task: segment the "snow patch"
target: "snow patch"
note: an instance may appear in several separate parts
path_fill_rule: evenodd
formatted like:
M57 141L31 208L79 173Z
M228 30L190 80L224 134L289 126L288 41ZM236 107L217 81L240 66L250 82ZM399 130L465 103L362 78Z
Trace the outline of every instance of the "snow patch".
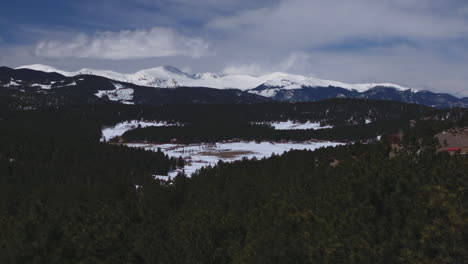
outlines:
M57 86L57 88L66 87L71 86L75 86L78 84L74 81L70 83L65 85Z
M153 175L154 179L160 180L163 181L169 181L174 179L179 173L183 173L184 171L185 170L178 169L177 170L171 171L167 174L169 175Z
M53 87L50 87L53 85L49 84L48 85L44 84L33 84L30 86L36 87L40 87L42 89L49 90Z
M121 136L126 132L130 130L140 127L142 128L149 127L175 126L180 124L173 124L165 122L150 121L146 121L130 120L132 121L128 121L119 123L112 127L107 127L102 129L102 135L101 142L106 142L112 139L113 138Z
M260 91L254 90L249 91L249 93L250 93L266 97L271 97L269 98L275 97L278 92L279 92L280 88L275 88L277 89L264 89Z
M105 96L107 96L109 100L113 101L117 101L122 103L125 104L134 104L133 102L133 98L134 90L131 88L125 88L123 85L119 84L113 84L115 88L115 90L100 90L94 95L100 98L102 98Z
M176 144L125 144L130 147L141 148L148 150L157 151L159 147L165 153L172 157L183 157L186 164L184 170L185 174L189 177L198 170L204 167L216 165L219 160L226 162L232 162L246 158L249 159L255 158L260 159L269 157L274 154L280 154L292 150L314 150L325 147L333 147L343 145L343 143L325 141L321 142L315 142L309 141L307 142L291 142L285 143L263 142L231 142L192 144L188 145ZM175 171L167 176L154 176L158 179L167 180L176 176L179 171Z
M333 128L332 126L321 126L321 124L317 122L312 122L308 121L305 123L300 123L295 121L289 120L288 121L276 122L267 122L257 123L260 124L268 124L272 126L277 130L304 130L311 129L315 130Z
M15 86L19 86L21 85L14 80L10 80L10 82L4 86L8 87Z

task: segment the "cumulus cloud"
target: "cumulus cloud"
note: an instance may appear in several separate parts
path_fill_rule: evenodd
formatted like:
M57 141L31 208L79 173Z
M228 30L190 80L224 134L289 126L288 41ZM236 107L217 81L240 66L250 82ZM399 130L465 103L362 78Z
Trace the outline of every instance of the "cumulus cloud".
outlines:
M38 43L35 49L35 55L40 57L55 58L89 58L119 60L179 56L184 56L198 58L209 54L209 43L201 38L182 35L176 31L168 28L156 27L149 30L126 30L118 32L99 32L93 35L79 34L69 40L48 40Z

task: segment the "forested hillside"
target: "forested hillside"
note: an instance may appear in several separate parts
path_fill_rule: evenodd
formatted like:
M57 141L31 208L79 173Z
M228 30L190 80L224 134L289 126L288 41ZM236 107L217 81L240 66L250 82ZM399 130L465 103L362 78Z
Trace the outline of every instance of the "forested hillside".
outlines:
M168 127L154 127L138 128L125 133L120 140L128 142L146 142L165 143L175 140L182 143L205 142L213 142L225 140L261 140L276 141L285 140L304 141L313 139L346 141L374 139L378 136L395 133L404 128L408 128L412 119L417 119L441 111L422 106L405 104L389 101L379 101L348 99L332 99L313 103L297 103L293 104L277 103L242 105L182 105L158 107L154 111L147 109L135 114L135 110L120 113L128 119L135 119L136 115L139 119L158 120L165 120L171 122L176 122L183 125ZM269 122L282 121L292 120L296 122L316 122L323 126L330 126L333 128L316 130L276 130L267 123Z
M412 153L389 160L386 146L380 143L375 145L361 145L318 151L313 153L299 151L261 161L244 161L233 164L219 164L215 169L205 169L191 179L180 177L170 186L149 182L136 192L90 194L93 187L84 192L75 186L57 185L44 185L24 194L24 188L15 189L10 185L3 204L1 248L5 251L1 256L3 263L36 262L153 263L299 263L461 263L467 259L466 239L468 224L466 217L468 206L466 202L467 164L466 157L429 152L421 154L416 158ZM336 168L329 167L328 159L332 155L342 160ZM110 185L105 190L114 189Z
M101 122L97 117L91 118L89 113L72 110L45 110L11 114L0 122L0 143L2 147L0 151L0 183L5 184L19 184L25 186L31 186L53 184L73 184L87 186L92 186L114 184L129 187L152 178L152 173L166 173L171 168L175 167L176 160L170 159L161 152L156 153L99 143Z
M468 156L438 152L439 143L433 135L449 128L468 126L468 112L464 109L439 110L402 103L336 99L317 103L293 104L226 105L181 105L153 107L111 105L88 105L3 112L0 121L0 263L425 263L467 263L468 257ZM244 160L203 169L190 178L180 175L168 182L153 179L155 174L161 174L184 163L161 152L152 152L100 142L102 128L126 120L160 120L187 124L166 134L185 133L186 141L218 139L223 133L231 133L235 136L250 135L248 128L255 127L258 138L272 140L279 133L290 133L297 141L299 133L310 133L306 136L329 139L348 133L352 141L382 133L382 139L313 151L294 151L260 160ZM275 132L267 125L235 128L234 125L283 120L315 121L336 127L314 132ZM132 133L148 132L155 137L163 137L164 128L141 128ZM396 131L404 135L397 148L387 135ZM230 123L234 126L218 129L207 124L226 125ZM213 128L212 134L206 134L207 128Z

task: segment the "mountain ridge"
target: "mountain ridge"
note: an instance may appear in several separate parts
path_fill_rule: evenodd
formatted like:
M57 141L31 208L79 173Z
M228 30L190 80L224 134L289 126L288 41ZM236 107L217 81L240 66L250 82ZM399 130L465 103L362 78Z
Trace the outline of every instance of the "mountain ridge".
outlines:
M99 71L86 68L76 72L65 72L46 65L31 65L13 69L6 67L0 67L0 87L23 92L26 91L64 98L80 100L85 103L93 103L97 101L128 104L202 103L243 103L254 103L270 101L293 102L303 102L318 101L333 98L352 98L382 100L389 100L424 105L439 108L468 107L468 98L458 98L449 94L411 89L391 84L368 84L352 85L339 82L316 79L303 76L283 73L274 73L255 77L244 75L232 75L220 76L212 73L194 74L190 75L170 66L164 66L140 71L134 74L122 74L110 71Z
M75 72L68 72L60 70L50 66L39 64L35 64L17 67L16 69L28 69L46 72L56 72L68 77L80 75L96 75L119 81L131 83L139 85L163 88L173 88L182 86L189 87L203 87L221 89L233 88L243 90L249 90L254 89L262 85L274 88L280 87L284 89L299 89L303 87L325 87L332 86L339 87L350 90L355 90L359 92L364 92L378 86L392 87L398 90L409 90L410 88L391 83L370 83L352 84L336 81L326 80L302 75L292 74L281 72L275 72L259 76L243 75L220 75L208 72L193 74L186 73L175 67L167 65L142 70L128 74L105 70L97 70L85 68Z

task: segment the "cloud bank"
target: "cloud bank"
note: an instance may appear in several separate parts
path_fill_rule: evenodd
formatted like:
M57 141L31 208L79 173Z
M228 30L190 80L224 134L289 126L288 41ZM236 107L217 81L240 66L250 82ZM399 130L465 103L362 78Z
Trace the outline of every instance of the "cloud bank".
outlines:
M464 0L267 0L251 1L247 0L85 0L68 3L74 8L65 16L76 22L72 24L63 19L59 29L55 24L34 30L11 30L28 37L29 42L5 49L10 43L11 35L6 31L1 32L5 42L0 44L0 64L18 66L24 64L41 63L72 71L85 67L130 72L166 64L190 68L197 72L209 71L218 73L258 75L276 71L281 71L352 83L382 82L397 83L403 86L440 92L449 92L459 96L468 96L468 2ZM28 48L28 52L18 50Z
M136 31L125 30L118 32L99 32L91 36L84 34L79 34L69 40L48 40L39 42L35 49L35 55L40 57L55 58L87 58L117 60L163 57L180 56L184 56L198 58L209 54L209 45L207 41L197 37L191 37L182 35L172 29L159 27L155 27L149 30L134 30Z

